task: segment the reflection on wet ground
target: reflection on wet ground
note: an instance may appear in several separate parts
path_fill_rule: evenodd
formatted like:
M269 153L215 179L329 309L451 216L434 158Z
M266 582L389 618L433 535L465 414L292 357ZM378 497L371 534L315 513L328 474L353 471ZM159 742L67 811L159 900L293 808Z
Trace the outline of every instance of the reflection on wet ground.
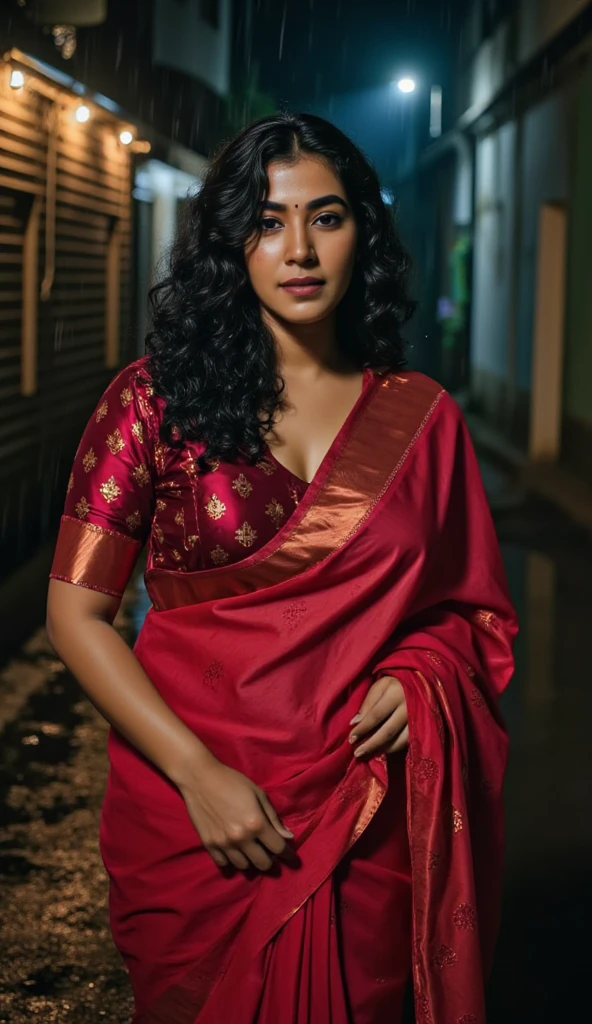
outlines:
M510 582L522 625L517 645L517 674L502 703L513 741L506 793L508 851L503 925L490 992L489 1024L541 1024L571 1019L585 970L584 952L591 901L587 877L592 845L592 823L587 800L592 780L587 733L592 701L586 639L592 620L592 538L552 507L514 489L492 466L483 466ZM0 878L3 888L3 959L0 989L0 1024L30 1024L30 1020L128 1022L131 1009L129 985L108 933L106 880L97 847L98 811L106 779L105 725L52 652L41 629L0 674L2 740L0 791L6 825L0 840ZM128 591L116 624L131 642L140 627L148 602L137 579Z

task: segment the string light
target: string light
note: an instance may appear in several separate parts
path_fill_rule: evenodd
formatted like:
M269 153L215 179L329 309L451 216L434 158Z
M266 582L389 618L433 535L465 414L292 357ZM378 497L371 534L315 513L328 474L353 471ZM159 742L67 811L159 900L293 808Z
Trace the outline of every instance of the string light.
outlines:
M120 133L119 137L120 141L123 145L129 145L133 140L133 135L129 130L125 130Z
M90 117L90 112L89 108L85 105L81 104L76 108L75 115L76 120L80 123L84 123L88 121Z

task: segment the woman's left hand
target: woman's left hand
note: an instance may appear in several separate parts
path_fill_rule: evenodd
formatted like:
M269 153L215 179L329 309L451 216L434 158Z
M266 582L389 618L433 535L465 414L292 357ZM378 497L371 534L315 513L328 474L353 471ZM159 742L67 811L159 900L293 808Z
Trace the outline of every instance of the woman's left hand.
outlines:
M354 750L354 756L359 757L366 754L393 753L405 749L409 739L407 707L403 687L396 677L386 675L378 678L371 686L362 704L359 714L350 721L354 726L350 735L350 742L355 743L377 728L372 736Z

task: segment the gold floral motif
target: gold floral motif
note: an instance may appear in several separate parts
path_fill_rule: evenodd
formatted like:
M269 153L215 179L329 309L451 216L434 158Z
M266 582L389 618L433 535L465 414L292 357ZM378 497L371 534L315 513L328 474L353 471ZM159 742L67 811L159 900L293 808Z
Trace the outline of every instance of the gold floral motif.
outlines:
M413 762L412 769L415 778L421 783L428 784L436 781L439 775L439 767L436 761L428 757L422 757L418 760Z
M465 1014L458 1018L457 1024L478 1024L477 1017L473 1014Z
M156 539L159 543L163 543L164 539L164 534L159 524L153 521L152 528L152 532Z
M138 405L143 415L147 418L153 416L153 410L152 406L149 401L146 400L146 396L140 392L137 392L137 399Z
M496 622L496 618L493 612L485 610L477 610L474 615L474 621L479 625L488 630L490 630L495 627Z
M143 425L141 421L138 420L131 424L131 428L132 432L140 444L144 442L144 436Z
M132 474L137 484L142 487L150 482L150 474L146 464L141 464L133 468Z
M294 487L290 487L289 490L290 497L291 497L293 501L296 506L299 504L299 498L297 489Z
M193 549L198 542L199 540L199 535L189 535L187 538L187 543L189 546L189 548Z
M107 415L108 411L108 403L105 399L98 408L96 414L96 422L98 423Z
M144 387L145 392L148 397L152 397L154 394L154 389L152 384L148 382Z
M159 440L154 444L154 460L158 474L163 474L165 469L167 455L169 450L168 446Z
M178 550L177 549L173 549L172 551L172 555L176 562L181 562L182 560L182 556Z
M120 431L117 427L113 432L113 433L107 436L106 441L107 446L113 455L118 454L125 446L125 442Z
M211 460L208 463L211 472L215 472L219 469L221 462L219 457Z
M272 475L276 470L276 465L266 458L265 458L256 463L256 467L260 469L266 475Z
M182 509L177 511L175 515L174 520L177 525L184 526L184 510Z
M207 687L213 690L217 690L224 675L223 665L219 660L215 660L206 667L203 677L203 684Z
M245 498L249 496L253 490L253 486L242 472L232 481L232 487L241 497Z
M463 828L463 820L462 816L460 812L456 807L452 807L452 829L455 834L460 832Z
M166 508L166 502L162 499L158 498L156 502L156 510L160 512L165 510Z
M282 619L285 627L291 631L297 627L307 610L307 605L305 601L301 600L292 601L282 612Z
M109 479L109 480L102 484L99 489L101 494L108 503L110 503L116 499L121 493L121 489L117 484L113 475Z
M157 564L163 564L165 560L163 554L161 553L156 553L154 557L154 563Z
M126 523L128 527L132 532L140 526L142 522L141 515L138 509L126 517Z
M239 543L246 547L250 547L255 541L257 537L257 531L255 530L245 521L241 527L235 531L235 537Z
M271 519L277 529L281 524L281 520L286 516L282 505L274 497L271 502L266 507L266 513Z
M222 517L226 510L226 506L218 497L214 492L204 507L207 513L212 519L217 520Z
M123 407L127 407L133 400L133 393L130 387L125 387L120 393L120 400Z
M74 486L74 477L73 472L71 472L69 478L67 488L67 495L71 491Z
M82 464L84 469L86 473L90 472L97 464L98 460L93 448L91 447L85 455L82 460Z
M457 961L457 954L449 947L442 945L437 949L432 958L432 964L439 970L453 966Z
M442 663L441 657L434 651L429 650L425 652L426 658L432 662L432 663L437 665L441 665Z
M181 469L186 473L189 478L195 478L197 474L197 469L195 461L193 457L186 451L184 458L181 462Z
M210 553L210 557L212 561L215 565L221 565L226 563L229 559L229 554L218 544Z
M456 909L453 914L453 921L456 927L461 930L474 930L476 926L476 912L472 905L468 903L461 903Z
M75 507L77 514L80 519L84 519L88 514L90 510L90 506L86 498L82 497L76 505Z

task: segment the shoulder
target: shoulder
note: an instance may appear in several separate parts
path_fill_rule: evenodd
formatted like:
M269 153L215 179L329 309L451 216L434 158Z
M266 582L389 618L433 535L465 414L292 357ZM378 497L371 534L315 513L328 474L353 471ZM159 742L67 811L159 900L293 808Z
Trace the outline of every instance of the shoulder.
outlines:
M164 404L162 400L155 394L149 366L149 356L143 356L121 368L116 374L107 387L99 404L113 404L121 410L129 410L129 415L138 414L144 419L148 419L155 424L161 420Z
M391 372L384 375L383 383L394 396L394 407L401 407L402 402L420 412L424 411L426 417L430 419L434 417L452 422L459 422L464 419L459 405L438 381L418 371L410 370Z

